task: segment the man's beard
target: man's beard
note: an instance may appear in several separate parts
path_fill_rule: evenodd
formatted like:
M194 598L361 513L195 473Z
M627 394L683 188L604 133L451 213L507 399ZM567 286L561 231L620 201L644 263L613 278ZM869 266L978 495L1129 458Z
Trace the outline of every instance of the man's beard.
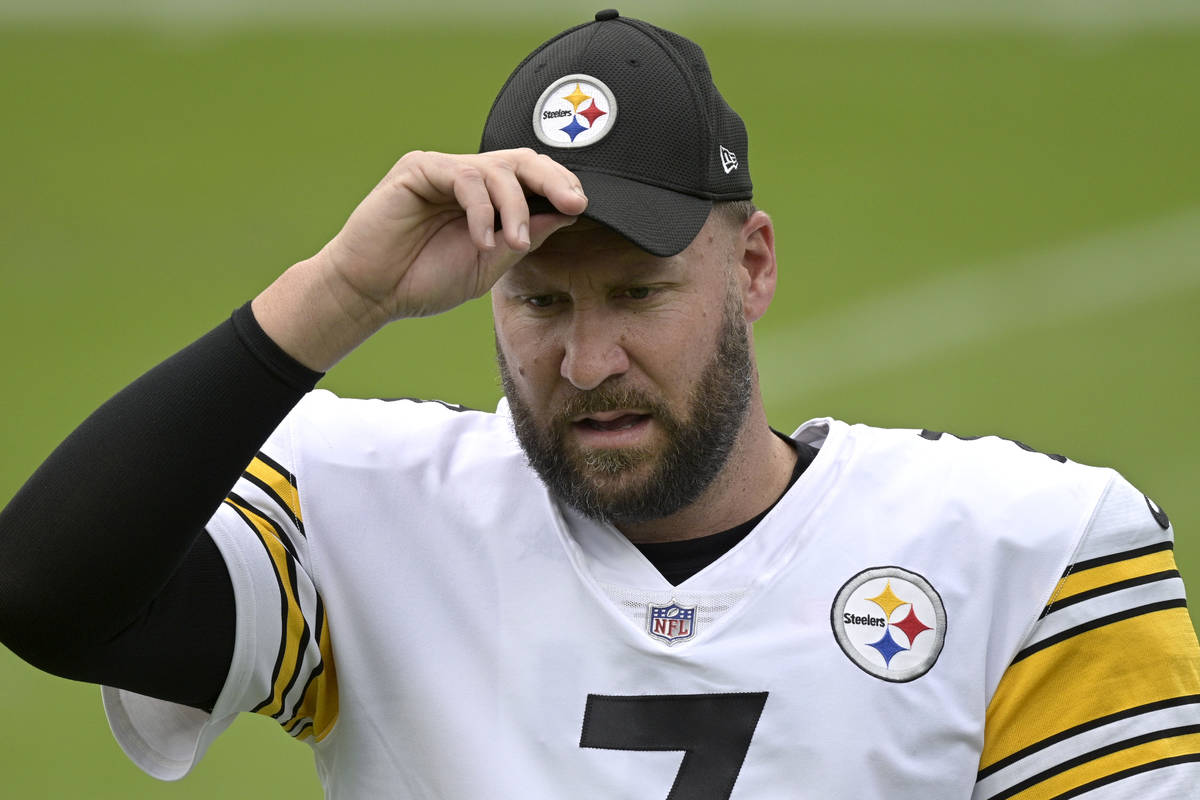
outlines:
M754 370L739 296L735 295L727 302L716 351L689 395L685 417L677 416L661 402L634 388L623 386L619 377L586 391L576 391L557 409L548 425L540 423L518 392L499 346L497 350L501 379L511 410L516 434L530 464L553 494L590 518L617 525L641 523L667 517L695 501L724 468L746 418L752 396ZM575 418L606 411L634 408L647 412L660 427L667 441L657 448L580 449L567 444L567 434ZM649 473L642 479L631 478L631 472L649 463Z

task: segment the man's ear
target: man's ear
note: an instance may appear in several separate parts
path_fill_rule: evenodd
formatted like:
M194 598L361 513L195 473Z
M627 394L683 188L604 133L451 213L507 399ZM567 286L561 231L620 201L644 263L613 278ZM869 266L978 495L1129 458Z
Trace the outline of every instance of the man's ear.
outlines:
M764 211L756 210L746 221L740 230L739 249L741 256L741 267L745 271L742 288L744 312L747 322L754 323L765 314L775 293L777 274L774 229L770 218Z

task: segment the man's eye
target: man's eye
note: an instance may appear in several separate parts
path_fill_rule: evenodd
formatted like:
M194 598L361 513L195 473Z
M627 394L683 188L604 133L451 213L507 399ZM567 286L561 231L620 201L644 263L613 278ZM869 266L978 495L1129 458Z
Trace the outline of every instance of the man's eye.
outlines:
M628 298L636 300L645 299L651 294L651 287L633 287L626 290L625 294Z
M537 295L526 298L526 302L535 308L547 308L555 302L557 296L548 294L546 295Z

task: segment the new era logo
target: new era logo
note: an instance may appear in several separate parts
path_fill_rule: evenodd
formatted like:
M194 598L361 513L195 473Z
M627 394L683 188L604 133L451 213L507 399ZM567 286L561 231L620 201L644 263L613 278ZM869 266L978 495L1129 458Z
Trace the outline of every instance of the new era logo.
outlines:
M726 175L738 167L738 161L735 154L720 144L719 149L722 166Z

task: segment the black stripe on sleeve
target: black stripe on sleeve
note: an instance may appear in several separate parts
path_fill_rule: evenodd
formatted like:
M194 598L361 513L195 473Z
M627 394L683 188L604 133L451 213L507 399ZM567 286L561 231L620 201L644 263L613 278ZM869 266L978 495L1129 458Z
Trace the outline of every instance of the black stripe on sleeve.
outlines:
M1080 734L1116 722L1163 709L1186 705L1200 703L1200 695L1193 694L1150 703L1113 713L1073 727L1028 746L1006 757L979 771L977 775L978 782L1011 765L1039 751Z
M298 737L305 729L314 725L314 717L316 713L315 707L312 715L299 716L298 714L294 714L288 721L281 724L285 732L294 737ZM313 684L320 676L324 671L324 664L322 663L313 671L305 685L302 696L308 692Z
M1067 568L1063 574L1064 578L1081 571L1168 550L1173 550L1174 544L1169 540L1139 548L1098 557L1074 563Z
M297 610L301 617L302 623L302 630L298 643L295 661L290 670L290 678L279 694L280 708L272 717L281 723L288 718L284 702L288 694L294 686L299 677L302 665L305 657L311 631L308 621L299 605L299 594L296 569L296 561L293 557L287 560L290 585L292 589L292 596L296 598Z
M1100 778L1057 796L1054 800L1070 800L1093 790L1138 774L1186 763L1200 762L1200 753L1191 753L1162 759L1140 765Z
M1049 614L1078 603L1121 590L1164 580L1181 577L1179 570L1167 570L1140 576L1094 588L1051 603L1046 606L1039 618L1043 618Z
M256 453L256 457L273 470L278 473L294 488L298 488L297 480L291 472L269 456L260 451Z
M267 515L263 513L254 505L236 493L231 491L229 494L229 498L239 505L255 510L260 518L269 524L276 534L278 539L285 548L291 557L298 560L298 556L293 544L283 529L272 519Z
M293 708L291 717L285 722L280 723L285 731L294 736L299 735L300 731L304 729L302 725L297 729L297 725L302 719L312 723L312 718L308 716L302 717L298 716L299 709L312 685L316 680L324 671L324 662L322 661L312 671L309 676L301 693L299 698Z
M1116 742L1068 760L1018 783L999 793L991 796L988 800L1006 800L1048 779L1088 762L1153 741L1200 733L1200 725L1188 725L1157 731ZM1088 786L1093 788L1145 770L1137 767L1109 775L1092 782ZM1065 794L1058 795L1055 800L1078 795L1083 793L1085 787L1078 787ZM1200 760L1199 753L1193 759Z
M1015 664L1035 653L1083 633L1114 623L1146 614L1173 608L1186 608L1186 599L1178 598L1131 608L1117 613L1098 618L1066 630L1042 640L1026 648L1018 653L1011 663Z
M279 647L270 682L270 690L267 697L249 710L253 713L257 713L270 704L275 696L274 689L280 673L285 652L288 632L288 601L283 580L276 569L267 544L262 539L256 527L243 511L228 500L224 502L231 507L248 527L263 547L267 558L275 575L281 604L281 625L282 631Z
M319 655L317 664L310 672L303 688L292 707L290 715L287 720L281 723L287 731L296 724L301 707L313 683L324 671L325 666L323 657ZM316 622L313 642L317 645L319 654L321 637L323 633L325 621L325 616L322 602L319 593L316 599Z
M302 536L306 536L302 522L278 493L267 483L251 473L247 471L242 474L242 478L253 484L266 494L270 500L278 506L285 515L293 524Z
M294 525L302 536L306 535L303 523L299 516L277 492L266 482L247 471L243 473L242 477L260 488L282 510L285 515ZM289 471L264 453L259 451L255 458L282 477L298 492L298 484L294 475Z

